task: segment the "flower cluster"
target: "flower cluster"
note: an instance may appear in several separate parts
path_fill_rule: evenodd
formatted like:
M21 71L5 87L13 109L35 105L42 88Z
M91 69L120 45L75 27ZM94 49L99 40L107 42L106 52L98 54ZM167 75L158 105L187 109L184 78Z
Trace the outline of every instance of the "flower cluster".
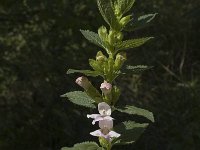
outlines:
M114 131L112 131L113 125L113 118L109 115L111 115L111 110L110 106L106 103L104 102L102 102L98 104L98 108L99 114L95 114L87 115L88 119L89 118L95 119L92 122L92 124L96 124L94 123L98 121L99 123L99 125L100 129L99 129L95 131L90 133L91 135L100 137L104 137L106 140L110 141L113 139L111 138L116 138L120 136L120 134L119 134Z
M110 141L113 139L111 138L116 138L120 136L120 134L119 134L114 131L112 131L113 125L113 119L115 119L111 117L111 107L105 102L101 102L98 104L98 108L99 114L95 114L87 115L87 118L92 118L93 120L92 122L93 126L96 122L99 122L99 127L100 129L90 133L91 135L105 138L106 140ZM80 86L88 93L89 93L93 86L92 85L88 79L85 77L83 76L76 79L76 83ZM102 92L105 97L111 95L112 87L112 85L106 81L105 81L101 84L100 88Z

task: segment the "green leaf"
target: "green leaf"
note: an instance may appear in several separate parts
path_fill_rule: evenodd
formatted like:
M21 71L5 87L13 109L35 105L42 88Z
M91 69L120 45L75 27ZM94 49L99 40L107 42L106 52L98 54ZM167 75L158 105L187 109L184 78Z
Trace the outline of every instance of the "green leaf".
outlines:
M112 7L111 0L97 0L97 4L100 12L104 19L110 26L113 29L119 30L119 28L120 26L118 21L115 15Z
M145 27L150 24L150 23L155 17L158 13L153 13L155 14L148 14L138 17L140 18L134 19L130 22L128 23L124 29L126 31L134 31Z
M68 148L70 147L64 147L60 149L62 150L104 150L100 147L99 147L97 143L93 142L82 142L84 143L75 144L74 147Z
M101 48L105 48L105 46L103 42L97 33L87 30L80 30L84 37L92 43L97 45L98 46L103 47Z
M72 103L82 106L92 108L96 108L95 104L94 106L95 101L91 98L84 92L80 91L72 91L74 92L69 92L65 94L61 95L61 97L67 97Z
M116 108L114 109L120 112L125 113L132 115L137 115L142 116L148 119L153 122L154 122L154 118L153 113L147 110L143 109L133 106L126 105L125 107L121 108Z
M118 51L125 50L138 47L142 45L154 37L145 37L147 38L143 38L128 40L116 43L114 46L117 52Z
M152 66L141 65L133 66L127 65L125 70L124 68L122 71L123 73L121 74L129 74L127 73L134 74L140 74L147 70L152 68Z
M118 0L117 3L118 1L118 6L120 11L122 14L122 15L129 11L132 7L135 1L136 0Z
M91 76L95 77L101 75L101 73L97 71L87 70L81 70L69 69L67 72L67 74L80 73L85 74L83 75Z
M127 122L123 122L118 125L114 127L114 129L116 132L121 134L122 135L118 138L113 140L112 143L114 144L121 145L126 144L130 144L136 141L144 131L147 126L148 126L148 123L139 124L141 123L136 123L133 121L125 121Z

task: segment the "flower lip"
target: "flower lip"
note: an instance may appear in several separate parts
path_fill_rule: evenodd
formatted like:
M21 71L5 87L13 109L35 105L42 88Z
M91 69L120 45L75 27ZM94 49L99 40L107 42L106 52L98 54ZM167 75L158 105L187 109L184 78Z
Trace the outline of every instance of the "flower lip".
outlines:
M99 114L95 114L87 115L87 118L91 118L95 120L92 121L93 126L95 123L95 122L103 120L111 120L115 119L110 116L111 114L111 109L110 107L107 103L103 102L102 102L98 104L98 108Z
M102 133L100 129L93 132L90 132L90 133L92 136L103 137L107 140L110 141L113 139L111 138L117 138L121 136L122 135L114 131L110 131L105 135L106 134Z
M87 118L91 118L95 120L92 121L93 126L97 121L106 120L111 120L115 119L110 116L103 116L99 114L90 114L92 115L87 115Z
M111 110L110 106L106 103L104 102L102 102L98 104L98 109L99 113L103 116L107 116L111 115Z

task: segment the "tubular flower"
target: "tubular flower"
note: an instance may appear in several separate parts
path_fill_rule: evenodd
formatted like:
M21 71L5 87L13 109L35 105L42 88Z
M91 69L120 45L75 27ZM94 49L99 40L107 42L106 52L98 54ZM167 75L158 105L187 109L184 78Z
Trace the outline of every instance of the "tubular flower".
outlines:
M89 88L90 84L89 80L85 77L83 76L79 77L78 77L75 82L80 86L86 90Z
M112 120L114 119L110 116L111 114L111 110L110 106L106 103L104 102L102 102L98 104L98 108L99 114L95 114L87 115L87 118L91 118L95 120L92 121L92 124L95 124L95 122L103 120Z
M113 120L101 120L100 122L99 120L99 125L100 129L90 133L91 135L100 137L104 137L106 140L111 141L113 137L114 138L117 138L121 135L116 132L111 130L113 127Z
M110 93L112 89L112 85L106 81L105 81L101 84L100 88L105 95L109 94Z

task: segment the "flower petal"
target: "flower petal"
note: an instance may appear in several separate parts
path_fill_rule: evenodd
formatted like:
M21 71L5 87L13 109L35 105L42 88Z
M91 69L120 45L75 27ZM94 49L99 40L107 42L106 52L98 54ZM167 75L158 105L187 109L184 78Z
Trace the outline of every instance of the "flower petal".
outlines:
M122 135L114 131L111 131L107 134L109 134L109 137L115 137L117 138Z
M93 136L98 136L99 137L103 135L101 131L99 130L97 130L93 132L91 132L89 133Z
M111 109L110 106L106 103L104 102L102 102L98 104L98 109L100 114L106 116L104 115L109 115L110 117L111 113Z
M94 119L102 115L98 114L93 114L89 115L88 113L87 118L91 118Z
M94 119L92 122L93 126L97 121L105 120L103 119L105 118L100 115L95 118Z

